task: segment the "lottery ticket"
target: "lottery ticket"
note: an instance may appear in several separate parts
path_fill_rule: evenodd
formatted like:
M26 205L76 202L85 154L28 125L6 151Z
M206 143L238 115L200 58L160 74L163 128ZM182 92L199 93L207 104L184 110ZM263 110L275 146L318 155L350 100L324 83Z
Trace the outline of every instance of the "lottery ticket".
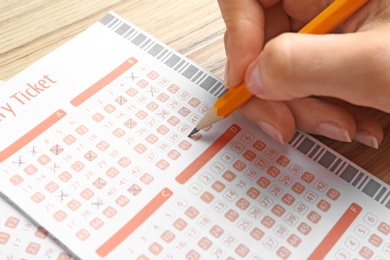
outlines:
M69 256L85 259L353 259L390 259L390 187L372 175L304 133L298 132L287 146L276 143L237 113L190 138L189 133L225 91L222 81L143 31L114 13L108 13L99 21L71 40L5 83L0 90L0 132L4 134L0 141L0 189L13 203L46 232L60 241ZM31 255L42 254L43 248L36 246L27 253ZM0 244L7 244L6 232L0 231Z

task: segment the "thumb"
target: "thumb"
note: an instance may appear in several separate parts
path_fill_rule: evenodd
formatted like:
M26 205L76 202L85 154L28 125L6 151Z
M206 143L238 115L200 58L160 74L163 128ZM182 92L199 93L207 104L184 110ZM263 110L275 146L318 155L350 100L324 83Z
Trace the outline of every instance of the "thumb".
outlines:
M325 96L339 98L356 105L373 107L390 113L390 103L388 99L390 93L390 47L388 43L390 39L386 31L377 30L356 33L316 35L285 33L268 42L258 59L249 66L246 75L245 80L250 92L263 99L280 100L287 100L309 96Z
M263 8L258 1L242 1L220 0L218 2L226 26L226 30L224 40L227 59L225 71L225 85L228 87L234 87L242 83L247 67L259 54L263 46L264 34L264 15Z

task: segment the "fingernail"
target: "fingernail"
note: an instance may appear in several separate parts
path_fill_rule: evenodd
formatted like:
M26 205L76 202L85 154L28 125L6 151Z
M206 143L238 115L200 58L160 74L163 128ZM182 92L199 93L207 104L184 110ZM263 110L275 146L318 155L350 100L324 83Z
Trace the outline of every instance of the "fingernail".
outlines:
M258 121L260 122L257 122L258 127L262 129L268 136L275 140L279 142L279 143L286 144L286 141L285 143L281 134L275 127L268 123L263 121Z
M379 148L379 144L377 139L372 135L368 132L364 130L357 130L356 134L355 135L354 140L359 142L367 146L377 149Z
M263 91L263 86L260 77L259 69L258 64L256 61L255 63L251 64L248 70L248 77L246 82L248 90L253 94L256 95L261 94Z
M224 82L225 86L228 86L228 76L229 64L229 60L227 59L226 61L224 75Z
M317 126L316 130L317 134L336 140L346 142L351 142L351 139L348 131L345 129L340 128L339 126L333 123L321 123L321 124Z

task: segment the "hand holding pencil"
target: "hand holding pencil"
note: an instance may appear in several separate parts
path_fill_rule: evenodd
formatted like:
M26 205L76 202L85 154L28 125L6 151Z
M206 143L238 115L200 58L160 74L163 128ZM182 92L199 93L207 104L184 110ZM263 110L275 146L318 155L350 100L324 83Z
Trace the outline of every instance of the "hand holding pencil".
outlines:
M320 22L320 26L329 26L328 28L318 27L316 32L310 26L319 22L312 18L325 8L323 1L297 1L293 0L277 1L228 1L220 0L219 4L227 26L225 41L227 56L227 75L225 79L226 85L234 90L245 79L247 90L246 97L256 96L240 107L240 111L252 122L259 125L266 133L281 143L287 143L296 129L314 134L323 135L337 140L349 142L354 139L369 146L377 148L383 137L381 126L375 119L363 113L361 107L350 105L353 103L362 106L368 106L389 112L387 107L372 100L356 100L354 91L346 90L351 87L347 80L360 80L366 84L359 91L371 89L367 84L369 78L362 70L367 68L366 64L356 63L350 53L356 54L356 60L366 58L364 51L373 44L380 44L377 38L370 39L368 35L375 36L375 26L379 26L381 21L376 15L380 9L389 6L386 1L377 0L365 1L357 1L337 0L322 12L320 16L333 15ZM337 29L341 34L311 35L315 33L325 34L341 24ZM215 123L207 116L206 124ZM219 113L217 121L227 115ZM223 96L216 104L226 100ZM299 34L282 32L299 31ZM200 122L195 131L202 128ZM342 66L356 70L345 70ZM388 86L380 82L382 88ZM334 17L343 17L340 21ZM346 75L344 80L340 75ZM306 24L306 29L301 29ZM359 11L360 5L364 5Z

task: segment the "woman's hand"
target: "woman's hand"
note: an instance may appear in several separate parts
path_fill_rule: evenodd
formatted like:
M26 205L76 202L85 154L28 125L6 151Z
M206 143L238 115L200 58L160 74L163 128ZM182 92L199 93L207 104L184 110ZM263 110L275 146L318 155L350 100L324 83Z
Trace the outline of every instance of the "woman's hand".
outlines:
M233 87L244 81L252 93L257 95L246 103L240 110L250 121L257 124L267 134L281 143L287 143L292 137L296 129L342 141L349 142L353 139L376 149L383 139L383 131L378 122L368 115L366 107L390 112L390 72L390 0L372 0L342 24L334 34L316 35L289 33L296 32L330 4L333 0L239 0L219 0L220 8L227 27L225 35L225 45L227 57L225 84L229 87Z

